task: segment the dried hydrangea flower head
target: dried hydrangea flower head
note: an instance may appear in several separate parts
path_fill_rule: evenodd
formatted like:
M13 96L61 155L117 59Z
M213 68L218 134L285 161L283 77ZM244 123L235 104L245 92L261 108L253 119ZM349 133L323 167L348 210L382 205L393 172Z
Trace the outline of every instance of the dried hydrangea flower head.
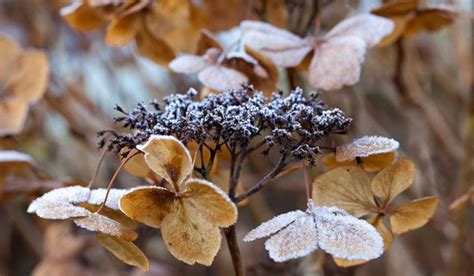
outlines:
M401 158L388 167L384 169L371 179L363 169L357 166L350 166L338 167L323 174L314 179L312 196L316 204L320 206L336 206L357 217L372 215L371 222L384 238L386 250L393 240L393 233L398 235L421 227L426 224L434 214L439 200L437 197L425 197L394 207L390 206L394 198L411 186L414 181L416 170L414 165L409 159ZM383 221L385 217L389 218L391 230L387 229Z
M309 200L307 212L299 211L294 211L280 215L262 224L245 236L244 241L252 241L256 239L271 236L265 243L265 247L269 252L270 257L275 261L281 262L307 255L319 248L336 257L352 260L370 260L379 257L383 252L383 239L374 227L365 221L355 218L343 210L336 207L315 207L311 199Z
M171 135L186 143L192 141L199 145L212 141L218 151L225 146L231 151L237 152L247 147L253 142L266 146L264 154L275 148L283 155L293 160L299 160L306 159L313 164L316 160L316 155L320 153L318 145L322 139L333 134L345 134L352 120L337 108L328 108L315 93L306 98L300 88L295 90L285 97L279 93L274 93L269 100L261 93L255 90L250 86L232 90L228 90L216 95L209 95L200 101L195 99L197 92L191 88L185 95L175 94L165 98L163 107L156 101L151 101L152 109L140 103L137 108L127 113L117 108L126 115L115 120L123 126L130 129L131 133L111 137L107 145L111 151L118 152L123 148L134 148L138 145L145 143L152 135ZM256 142L256 138L264 139ZM105 141L100 144L105 146Z
M256 21L243 21L240 26L244 34L242 43L250 46L270 58L276 65L286 68L299 66L308 55L313 55L309 67L309 82L314 88L326 90L337 90L346 85L352 85L358 82L365 54L366 48L375 46L384 37L392 32L394 25L392 21L381 17L369 14L363 14L348 18L342 21L322 37L311 36L303 39L285 30L277 28L269 24Z
M258 89L266 88L267 92L275 90L278 73L276 67L269 61L263 58L256 52L249 49L246 51L225 51L222 46L210 32L203 30L198 45L202 48L198 50L196 55L188 54L184 54L171 61L169 65L170 69L178 73L191 74L198 74L198 79L204 86L216 91L221 91L229 89L238 89L242 84L246 84L250 81Z
M189 151L180 141L171 136L152 135L146 143L137 147L140 151L144 152L145 161L152 171L167 181L168 186L164 188L156 186L138 187L131 190L122 196L119 202L121 211L131 218L152 227L161 228L162 237L172 255L184 262L190 264L199 263L210 266L220 247L221 239L219 227L227 227L234 224L237 219L237 208L223 191L212 183L201 179L192 178L193 164Z
M379 136L364 136L346 144L336 147L336 153L331 153L326 155L323 160L324 164L329 168L333 168L341 166L354 165L360 165L365 170L371 172L378 171L390 165L396 159L396 151L399 146L399 142L393 139Z
M0 120L0 136L20 134L24 126L27 117L29 105L35 103L41 99L46 90L49 73L49 67L47 57L44 52L37 50L29 50L23 51L11 40L4 36L0 36L0 116L3 120Z

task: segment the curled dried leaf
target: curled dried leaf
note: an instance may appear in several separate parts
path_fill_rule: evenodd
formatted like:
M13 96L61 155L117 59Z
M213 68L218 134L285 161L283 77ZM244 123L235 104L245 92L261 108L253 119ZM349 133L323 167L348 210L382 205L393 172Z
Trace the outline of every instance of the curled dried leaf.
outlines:
M343 145L336 148L336 158L337 162L340 162L354 160L358 157L367 157L376 154L386 153L393 152L397 150L399 146L399 142L393 139L388 138L379 136L363 136L363 137L356 139L349 143Z
M96 237L100 244L109 251L122 261L130 265L138 267L145 271L149 271L149 263L148 259L145 255L136 245L129 241L123 240L119 238L101 233L97 233Z
M439 200L437 197L426 197L424 198L418 199L401 205L391 210L390 222L392 227L392 230L395 234L400 235L404 233L421 227L426 224L429 220L434 214L436 210Z

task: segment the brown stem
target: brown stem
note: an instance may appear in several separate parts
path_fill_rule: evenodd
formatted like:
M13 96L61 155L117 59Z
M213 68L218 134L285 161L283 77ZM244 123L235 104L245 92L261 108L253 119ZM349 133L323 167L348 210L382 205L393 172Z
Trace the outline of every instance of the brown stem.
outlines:
M233 264L235 274L238 276L242 276L245 275L244 265L243 264L236 236L235 228L235 224L224 230L224 231L227 242L228 247L230 252Z
M275 175L277 175L286 164L284 162L285 158L284 154L280 159L275 167L258 182L244 193L235 197L234 203L235 202L237 203L245 199L261 190L266 184L272 180Z

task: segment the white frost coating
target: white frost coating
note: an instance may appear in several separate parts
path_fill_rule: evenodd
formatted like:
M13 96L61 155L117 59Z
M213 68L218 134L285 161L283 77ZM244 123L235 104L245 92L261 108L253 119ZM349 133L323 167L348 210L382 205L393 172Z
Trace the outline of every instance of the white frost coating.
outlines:
M262 223L261 225L254 229L245 236L243 240L247 242L257 239L269 236L279 231L286 226L293 222L299 217L305 215L304 211L296 210L298 211L293 211L279 215L266 222Z
M305 214L299 217L287 227L268 239L265 243L265 247L269 252L270 258L277 262L281 262L300 257L305 256L316 250L318 246L318 236L313 217L309 214Z
M108 196L105 206L115 210L119 210L119 200L122 196L128 192L128 190L120 189L111 189ZM90 204L97 205L101 205L104 201L107 190L108 189L99 188L101 189L92 190L89 197L87 201Z
M399 142L393 139L379 136L364 136L351 142L338 147L337 146L336 153L336 160L339 162L348 161L356 159L356 157L366 157L371 155L392 152L399 148Z
M79 206L75 206L71 204L63 203L53 203L46 201L42 201L44 202L39 202L38 207L35 213L40 217L46 219L60 220L87 216L90 212L84 208Z
M169 63L169 68L175 72L179 73L190 74L194 74L199 72L211 64L203 57L195 55L183 55L176 58Z
M60 204L75 204L87 201L90 193L90 189L80 186L71 186L69 187L60 188L49 191L33 201L28 208L27 212L32 213L37 212L38 208L44 203L51 205Z
M118 237L121 237L126 229L126 228L119 223L109 218L99 214L90 212L86 217L82 218L75 219L74 222L76 225L90 231L103 233Z
M316 225L318 232L318 243L320 248L337 257L352 260L368 260L376 258L382 255L384 246L383 239L376 229L372 225L365 221L339 212L340 209L335 207L316 207Z
M376 229L370 224L364 220L358 219L352 216L345 211L336 207L315 207L313 201L309 199L307 212L295 211L280 215L269 221L264 223L249 233L243 240L250 241L276 233L266 241L265 247L269 252L270 257L277 262L281 262L307 255L319 248L337 257L352 260L368 260L376 258L382 255L383 251L383 239Z

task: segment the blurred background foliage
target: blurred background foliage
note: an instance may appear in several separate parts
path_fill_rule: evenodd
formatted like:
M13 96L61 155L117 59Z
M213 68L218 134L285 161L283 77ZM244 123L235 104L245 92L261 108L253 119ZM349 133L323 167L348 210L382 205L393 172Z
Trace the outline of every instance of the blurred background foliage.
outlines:
M126 110L135 106L137 102L184 92L190 87L201 88L196 78L173 73L139 55L131 44L117 49L104 44L104 28L88 32L76 32L59 16L59 9L69 3L64 0L0 0L0 33L16 41L24 48L34 47L46 50L50 64L50 79L46 95L40 102L31 107L25 129L21 135L0 139L1 148L22 151L34 157L39 166L33 175L24 176L29 182L21 185L7 180L0 194L0 275L29 275L34 268L39 275L140 275L144 274L121 263L95 243L87 234L67 224L54 224L26 214L26 207L31 198L46 190L75 182L87 183L94 172L98 158L96 131L113 128L114 105L118 104ZM350 135L339 139L341 143L363 135L380 135L394 138L401 143L400 155L410 157L417 165L417 180L410 190L400 197L401 201L428 195L437 195L441 199L437 213L426 226L396 239L391 249L380 258L362 266L347 269L337 268L330 258L319 252L299 260L278 264L270 261L261 242L242 243L241 248L250 275L311 275L324 272L329 275L471 275L474 271L474 208L469 206L457 212L449 212L448 206L474 185L474 116L472 20L459 18L450 26L436 33L422 33L404 41L405 59L402 71L409 97L400 93L395 82L398 45L369 50L359 83L336 92L322 93L329 106L339 107L355 120ZM196 2L207 14L204 26L217 33L237 26L242 19L255 18L264 19L278 26L292 29L295 19L302 16L289 7L304 1L201 0ZM305 206L300 172L274 182L240 211L237 233L240 239L254 226L278 213ZM139 245L152 260L151 270L146 275L229 275L233 268L224 242L213 267L188 266L174 259L167 251L157 230L141 227ZM325 1L321 16L321 30L328 30L348 15L367 11L379 5L380 1L362 0ZM250 186L269 166L256 155L248 162L242 186ZM108 156L96 185L104 188L118 164L118 158ZM117 185L124 188L140 184L141 180L122 172ZM440 1L455 4L462 10L472 11L472 1ZM288 92L289 85L285 74L282 70L278 88ZM304 82L304 75L297 75L299 84L311 90ZM223 40L232 39L232 32L219 34ZM313 172L313 176L324 170L318 166Z

